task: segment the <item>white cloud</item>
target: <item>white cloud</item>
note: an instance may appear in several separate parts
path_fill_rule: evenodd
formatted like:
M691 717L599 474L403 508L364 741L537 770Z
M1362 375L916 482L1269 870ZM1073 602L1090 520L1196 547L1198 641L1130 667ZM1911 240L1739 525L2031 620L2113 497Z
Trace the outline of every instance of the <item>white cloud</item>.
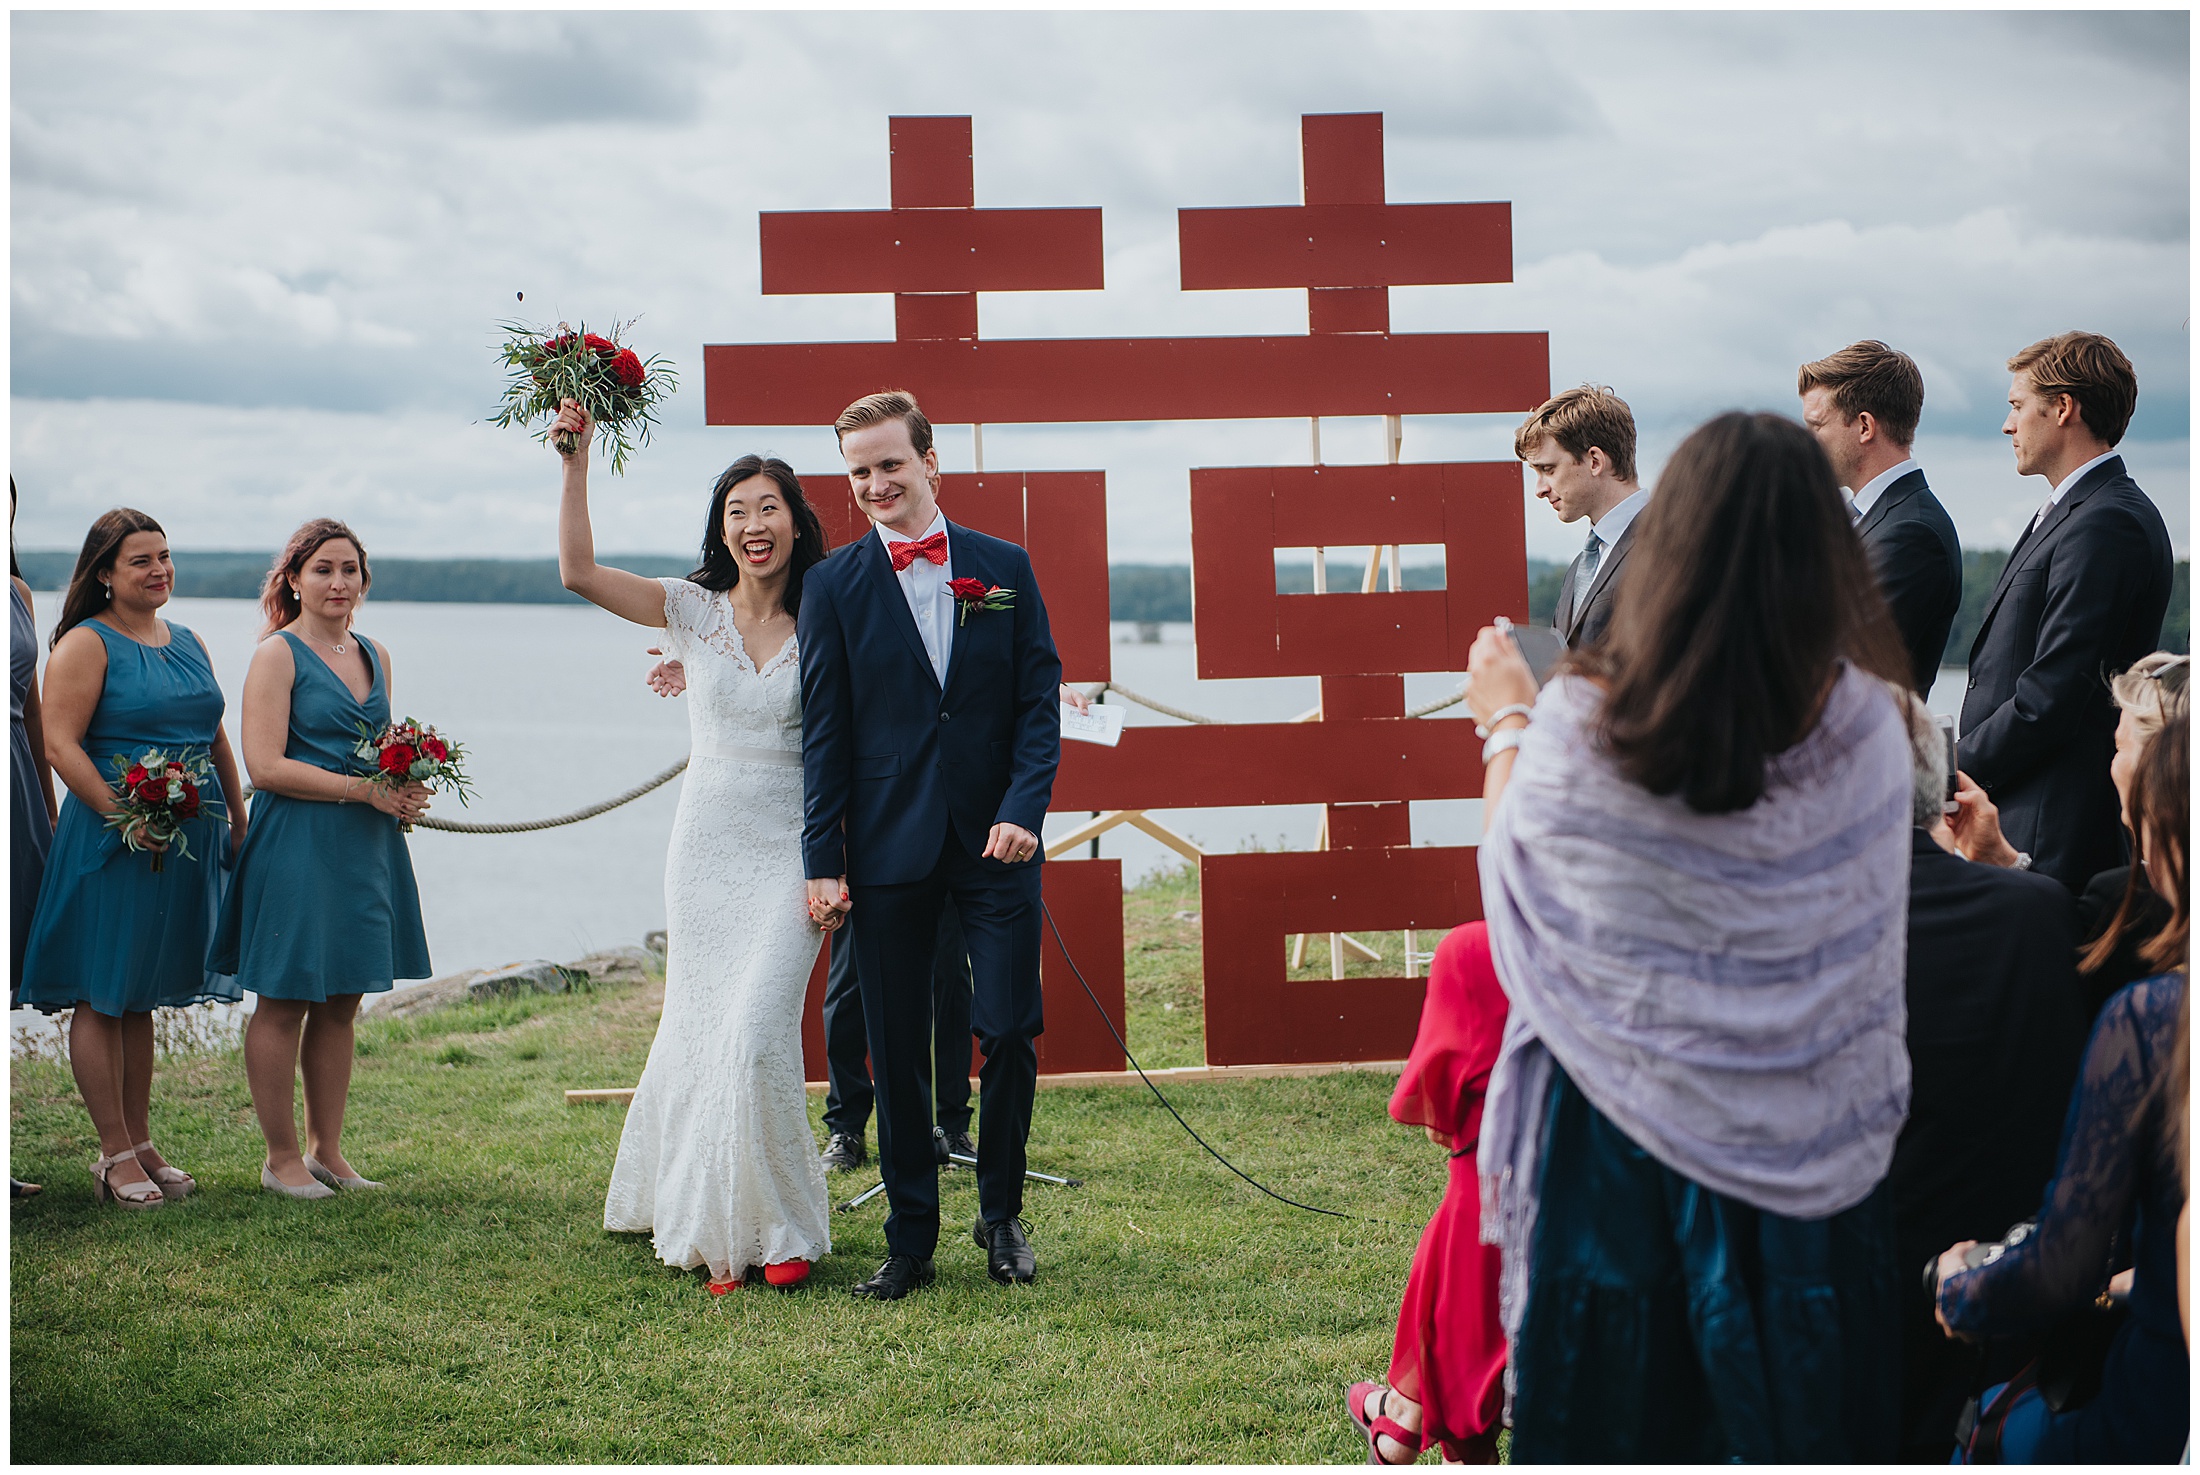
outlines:
M1991 469L2000 359L2032 338L2078 324L2115 335L2140 365L2143 405L2127 449L2157 495L2182 507L2187 417L2188 87L2185 16L1613 14L382 14L18 15L12 28L14 468L25 490L24 542L73 545L86 518L119 499L149 503L185 546L270 546L298 509L343 510L391 552L548 553L547 452L472 422L494 403L496 319L643 313L639 337L689 372L664 438L620 485L607 547L686 548L708 476L742 450L772 446L830 470L832 447L816 430L701 428L699 347L710 342L890 337L891 305L878 297L765 298L758 290L757 211L883 206L889 113L973 114L979 204L1102 206L1107 290L984 297L980 325L991 336L1302 332L1302 293L1178 291L1174 209L1297 200L1302 111L1384 110L1390 198L1513 200L1518 284L1393 292L1400 330L1547 329L1556 385L1592 378L1618 385L1643 420L1646 471L1702 416L1733 404L1791 410L1794 365L1862 335L1898 342L1928 369L1927 437L1962 484L1966 540L1986 544L2030 490ZM1188 466L1304 457L1304 423L989 428L989 463L1106 469L1117 557L1182 559ZM1407 457L1509 455L1504 417L1440 417L1408 426ZM1374 425L1324 427L1331 460L1380 458ZM1577 540L1531 506L1530 549L1565 557ZM942 427L949 465L967 454L967 430Z

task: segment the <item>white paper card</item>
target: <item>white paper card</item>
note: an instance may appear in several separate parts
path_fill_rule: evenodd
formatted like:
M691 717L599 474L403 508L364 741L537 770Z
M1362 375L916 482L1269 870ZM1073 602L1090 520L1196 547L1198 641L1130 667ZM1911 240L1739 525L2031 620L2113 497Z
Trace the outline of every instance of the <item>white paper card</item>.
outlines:
M1080 713L1066 702L1061 707L1061 736L1066 739L1090 742L1113 747L1119 743L1126 712L1126 708L1095 703L1086 712Z

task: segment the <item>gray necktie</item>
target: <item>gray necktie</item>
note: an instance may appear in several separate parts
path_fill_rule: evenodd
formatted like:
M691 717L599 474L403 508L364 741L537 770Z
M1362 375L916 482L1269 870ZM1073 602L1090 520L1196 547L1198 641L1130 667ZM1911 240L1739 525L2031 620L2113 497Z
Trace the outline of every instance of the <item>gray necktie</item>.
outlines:
M1592 526L1581 559L1580 571L1576 579L1577 599L1584 599L1594 582L1604 544Z

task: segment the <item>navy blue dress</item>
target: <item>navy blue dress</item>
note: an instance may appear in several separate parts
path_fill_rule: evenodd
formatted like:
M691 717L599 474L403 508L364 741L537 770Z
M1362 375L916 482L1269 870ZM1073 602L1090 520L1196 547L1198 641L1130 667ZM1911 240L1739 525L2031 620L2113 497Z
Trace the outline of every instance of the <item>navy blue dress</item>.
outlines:
M2130 1315L2109 1347L2099 1394L2081 1408L2046 1416L2044 1433L2030 1458L2037 1463L2176 1463L2186 1444L2190 1407L2188 1360L2176 1299L2175 1225L2186 1196L2176 1170L2164 1161L2165 1100L2162 1086L2185 1001L2186 976L2167 974L2133 983L2108 1001L2096 1022L2065 1124L2056 1173L2045 1193L2035 1232L1992 1262L1942 1280L1939 1307L1951 1327L1979 1337L2005 1337L2037 1332L2097 1296L2107 1279L2111 1237L2128 1226L2135 1263Z
M426 978L431 972L415 877L398 819L360 800L342 804L260 791L255 797L251 823L207 962L208 969L237 975L243 987L264 997L321 1003L331 996L388 991L396 978ZM390 710L384 673L371 640L357 639L374 677L364 703L304 641L285 630L294 666L285 757L333 772L365 776L373 766L355 755L362 723L379 730L389 724Z
M1895 1456L1900 1410L1900 1302L1891 1203L1884 1183L1851 1209L1815 1221L1784 1218L1711 1191L1665 1166L1624 1136L1556 1066L1546 1114L1540 1206L1533 1234L1528 1297L1514 1359L1513 1462L1887 1462Z
M65 796L26 950L17 1002L51 1013L80 1006L111 1016L211 1001L234 1002L242 997L236 981L205 968L206 949L226 891L231 842L219 776L211 775L201 790L204 808L180 830L191 854L172 846L158 872L147 854L128 850L117 831L73 795ZM164 646L146 646L94 618L80 626L97 632L107 651L104 684L82 745L104 778L114 778L112 757L138 757L148 749L205 758L220 729L225 702L203 647L191 630L165 621L171 639Z
M36 630L32 612L23 595L11 582L11 995L19 988L28 936L53 835L52 826L25 724L25 703L36 676Z

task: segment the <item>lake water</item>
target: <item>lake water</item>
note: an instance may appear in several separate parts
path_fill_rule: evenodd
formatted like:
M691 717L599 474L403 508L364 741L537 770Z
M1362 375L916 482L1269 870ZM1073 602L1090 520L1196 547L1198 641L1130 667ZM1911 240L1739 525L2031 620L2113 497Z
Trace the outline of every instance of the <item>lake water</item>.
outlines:
M683 699L659 699L642 684L653 633L586 606L370 604L360 627L390 648L395 713L431 722L466 745L477 792L468 810L446 795L435 807L441 817L502 821L542 818L609 797L662 770L688 751L688 722ZM505 837L417 831L410 837L434 964L439 974L530 958L571 959L600 948L635 943L664 924L664 850L681 782L679 778L634 803L574 826ZM1279 721L1304 713L1318 698L1315 678L1209 681L1196 679L1190 625L1164 625L1150 644L1133 625L1115 627L1114 677L1143 695L1227 722ZM1318 805L1156 811L1153 817L1208 849L1309 848L1317 837ZM178 597L165 613L205 638L229 703L227 722L234 742L242 683L261 619L256 603ZM1480 801L1438 801L1411 806L1415 844L1466 844L1478 837ZM1123 861L1127 881L1177 859L1158 842L1125 826L1101 838L1100 854ZM1457 675L1423 674L1407 677L1409 707L1456 691ZM1934 711L1953 711L1962 694L1962 670L1949 667L1931 695ZM42 638L59 610L59 595L37 596ZM1174 721L1131 704L1129 726ZM1088 816L1051 815L1048 829L1058 835ZM1459 720L1456 707L1434 720Z

